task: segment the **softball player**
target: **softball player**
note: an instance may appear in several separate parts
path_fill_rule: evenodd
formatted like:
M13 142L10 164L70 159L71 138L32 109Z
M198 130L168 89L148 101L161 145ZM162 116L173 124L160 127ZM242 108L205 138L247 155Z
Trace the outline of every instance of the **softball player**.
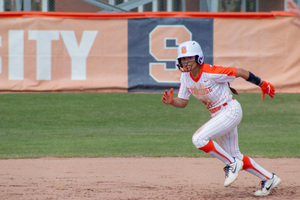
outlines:
M275 174L271 173L257 164L254 160L240 152L238 144L238 136L237 127L242 118L242 110L238 101L233 98L230 89L228 82L232 82L235 78L240 77L248 81L261 87L262 91L262 101L265 97L265 93L272 97L275 95L275 90L272 84L262 80L247 70L240 68L232 68L228 67L214 66L204 63L204 57L200 45L194 41L188 41L179 45L177 52L178 66L179 70L182 71L180 79L180 86L177 97L173 99L173 87L169 92L166 90L163 95L162 100L165 104L180 108L187 106L191 94L204 104L211 114L211 119L207 122L194 133L192 140L195 147L221 160L225 165L224 169L225 173L225 178L224 187L228 186L233 183L236 179L240 170L245 170L257 176L261 179L261 189L254 193L255 196L267 196L271 190L280 184L281 180Z

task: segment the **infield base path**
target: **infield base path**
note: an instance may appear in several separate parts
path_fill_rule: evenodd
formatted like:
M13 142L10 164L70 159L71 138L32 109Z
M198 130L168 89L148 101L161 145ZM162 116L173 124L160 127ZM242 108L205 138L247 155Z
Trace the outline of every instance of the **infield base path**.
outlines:
M268 197L258 198L253 196L253 193L260 188L260 179L245 171L241 171L236 181L230 186L225 188L223 185L224 181L223 163L214 158L163 158L131 157L129 158L53 158L31 159L22 159L0 160L0 199L19 200L30 200L34 199L45 200L63 200L67 199L78 200L170 200L226 199L241 199L245 200L252 199L273 199L277 200L288 199L300 199L300 159L294 158L275 159L255 158L255 161L270 171L275 173L283 180L279 187L274 189Z

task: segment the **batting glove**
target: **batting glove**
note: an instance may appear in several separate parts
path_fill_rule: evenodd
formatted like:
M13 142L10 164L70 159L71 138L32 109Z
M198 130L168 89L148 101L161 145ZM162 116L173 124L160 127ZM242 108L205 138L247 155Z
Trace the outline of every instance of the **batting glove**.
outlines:
M173 88L171 88L169 94L167 90L165 91L161 100L167 105L169 104L173 104L174 103L173 94Z
M265 81L264 81L262 85L260 86L262 90L262 94L261 99L264 100L265 96L265 94L267 94L272 98L274 97L275 93L275 89L273 85L272 84Z

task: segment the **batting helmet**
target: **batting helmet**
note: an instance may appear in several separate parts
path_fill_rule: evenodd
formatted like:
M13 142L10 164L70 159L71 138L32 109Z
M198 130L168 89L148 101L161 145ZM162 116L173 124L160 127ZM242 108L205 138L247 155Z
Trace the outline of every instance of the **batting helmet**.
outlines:
M178 46L177 53L177 58L179 65L178 64L179 69L182 68L181 59L181 58L186 57L191 57L196 56L196 62L202 65L204 61L204 58L202 50L200 45L195 41L187 41L183 43L182 43Z

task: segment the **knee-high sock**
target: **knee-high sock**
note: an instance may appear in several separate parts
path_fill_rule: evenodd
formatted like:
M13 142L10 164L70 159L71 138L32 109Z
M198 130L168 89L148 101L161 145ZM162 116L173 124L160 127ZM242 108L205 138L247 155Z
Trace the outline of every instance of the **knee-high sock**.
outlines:
M272 178L272 173L269 172L259 165L251 158L247 156L244 155L243 158L244 165L243 166L243 170L245 170L258 177L264 180L266 180Z
M209 140L208 144L200 148L199 149L219 159L223 162L225 163L225 165L229 164L234 162L234 158L228 154L225 150L218 145L219 144L213 141L214 140Z

